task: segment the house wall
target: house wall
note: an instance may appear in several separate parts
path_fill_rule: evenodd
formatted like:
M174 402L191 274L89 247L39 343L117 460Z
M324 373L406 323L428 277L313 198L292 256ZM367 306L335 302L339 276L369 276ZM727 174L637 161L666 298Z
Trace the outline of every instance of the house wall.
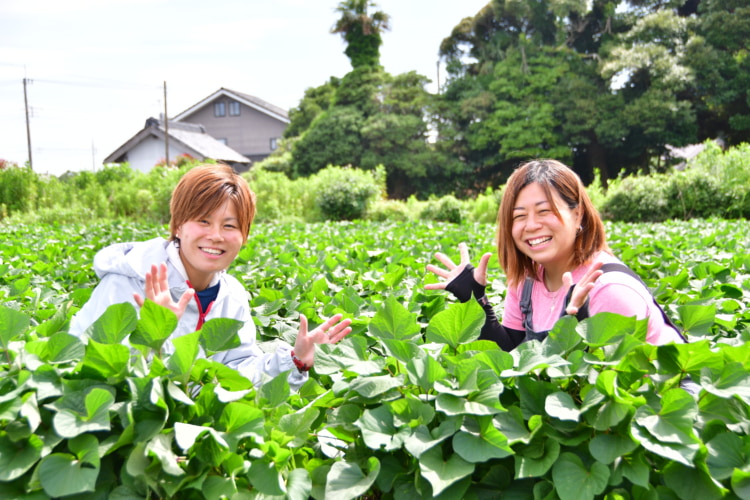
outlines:
M164 159L165 148L164 141L153 136L149 136L127 152L127 159L132 169L144 172L148 172L158 163L162 162ZM170 141L169 148L170 156L170 160L174 160L179 155L187 153L194 154L186 149L174 144Z
M262 112L240 103L240 116L229 116L230 103L235 101L227 96L220 96L208 103L203 107L181 121L203 125L207 133L218 140L225 139L228 146L245 156L256 161L266 157L272 152L271 145L272 139L279 140L282 136L287 124L269 116ZM225 101L225 116L221 117L214 116L214 104L219 101Z

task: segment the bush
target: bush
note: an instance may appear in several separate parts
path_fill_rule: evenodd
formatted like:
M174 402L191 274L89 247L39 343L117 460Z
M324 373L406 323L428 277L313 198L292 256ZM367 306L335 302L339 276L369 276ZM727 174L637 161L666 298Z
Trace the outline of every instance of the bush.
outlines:
M304 220L309 204L308 198L310 198L309 187L305 185L305 180L291 180L283 172L271 171L257 164L252 170L242 174L256 195L257 202L256 221L261 222L279 222Z
M471 221L482 223L496 223L497 216L502 195L503 189L493 191L489 186L484 193L480 194L473 200L468 201L467 205L468 217Z
M8 213L28 211L36 208L37 182L37 176L29 166L20 167L6 162L4 168L0 169L0 204L4 204Z
M445 222L460 223L464 218L462 204L458 199L451 195L448 195L441 198L428 200L426 205L420 214L420 219Z
M400 200L383 200L376 200L370 207L366 215L368 220L383 222L386 221L405 221L417 219L415 218L408 204Z
M364 218L369 206L385 190L383 168L379 167L374 171L365 171L350 167L329 166L313 176L312 183L315 195L315 204L319 208L321 216L326 220L351 220Z
M626 222L655 222L670 219L671 211L667 203L669 176L665 174L658 174L651 176L634 176L622 178L611 182L607 196L601 208L601 213L604 218L614 220Z

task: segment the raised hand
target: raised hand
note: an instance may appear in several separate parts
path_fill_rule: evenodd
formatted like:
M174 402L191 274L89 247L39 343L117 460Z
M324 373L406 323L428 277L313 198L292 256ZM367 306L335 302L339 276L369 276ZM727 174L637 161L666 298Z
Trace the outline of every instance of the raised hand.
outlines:
M151 266L151 271L145 273L145 298L150 300L173 311L179 320L182 316L188 304L195 294L195 292L192 288L187 290L180 298L178 302L174 302L171 295L168 282L167 269L166 263L163 263L157 268L156 264ZM139 307L143 306L145 299L138 294L134 293L134 299Z
M337 314L328 319L316 328L308 332L308 322L306 317L300 313L300 327L294 347L294 355L308 367L312 367L314 363L315 345L320 344L337 343L349 334L353 329L350 327L351 319L343 319L343 314Z
M603 263L597 262L587 271L575 287L565 311L569 315L576 315L581 307L585 304L589 293L594 286L595 282L603 273L601 270ZM573 283L572 272L565 272L562 277L564 290L568 290Z
M460 262L457 266L446 254L439 252L435 252L435 258L441 262L446 268L442 268L428 263L426 270L445 280L435 283L426 284L424 289L433 290L445 289L448 284L461 273L470 262L468 246L463 242L459 244ZM483 286L487 285L487 268L491 253L485 253L480 259L478 266L474 269L473 274L474 280L479 284Z

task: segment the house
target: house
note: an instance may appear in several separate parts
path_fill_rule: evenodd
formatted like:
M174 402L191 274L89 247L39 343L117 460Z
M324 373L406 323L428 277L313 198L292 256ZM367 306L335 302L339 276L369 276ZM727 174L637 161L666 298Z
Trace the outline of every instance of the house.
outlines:
M104 159L104 163L121 163L128 162L133 169L146 172L150 170L157 164L164 161L166 148L168 143L170 161L181 155L187 155L202 160L211 159L223 162L233 166L238 171L247 170L251 163L250 159L238 153L220 141L207 134L205 128L200 125L169 121L165 130L164 122L150 117L146 122L144 128Z
M264 159L275 149L285 129L290 122L287 111L272 105L256 97L224 88L220 89L174 117L175 122L201 124L208 134L254 162Z

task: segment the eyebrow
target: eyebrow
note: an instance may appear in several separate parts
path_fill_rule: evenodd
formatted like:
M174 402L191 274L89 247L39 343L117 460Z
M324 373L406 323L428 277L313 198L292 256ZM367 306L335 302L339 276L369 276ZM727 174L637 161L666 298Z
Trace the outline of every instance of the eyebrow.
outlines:
M547 200L543 200L535 203L534 206L538 206L547 203L551 203ZM519 210L527 210L525 209L527 208L518 206L513 208L514 211Z

